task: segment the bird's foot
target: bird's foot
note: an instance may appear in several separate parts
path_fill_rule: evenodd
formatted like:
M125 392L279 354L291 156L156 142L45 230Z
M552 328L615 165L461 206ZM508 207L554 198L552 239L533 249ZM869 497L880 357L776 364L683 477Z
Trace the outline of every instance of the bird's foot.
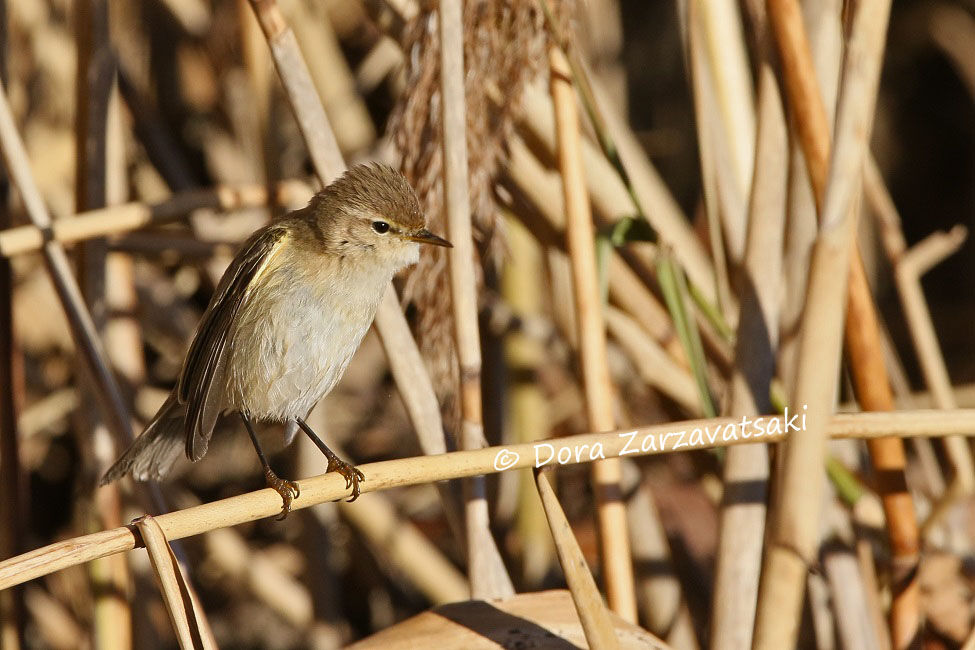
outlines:
M351 488L351 496L347 502L353 502L359 497L360 493L359 482L365 480L364 474L354 466L340 459L333 452L328 458L328 464L326 472L336 471L346 480L346 489Z
M269 467L265 471L265 478L268 486L278 492L282 499L282 511L277 520L282 520L287 517L291 510L291 505L294 499L298 498L300 494L300 490L297 482L279 478Z

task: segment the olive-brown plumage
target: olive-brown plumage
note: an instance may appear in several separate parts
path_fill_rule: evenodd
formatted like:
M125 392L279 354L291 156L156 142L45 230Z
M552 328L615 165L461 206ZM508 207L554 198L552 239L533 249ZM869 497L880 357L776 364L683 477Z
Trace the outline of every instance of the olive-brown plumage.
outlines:
M187 353L177 385L143 433L107 472L101 482L105 484L131 472L137 480L158 479L166 475L182 452L193 461L203 458L218 417L227 410L239 412L259 455L269 485L283 495L283 517L298 493L296 484L278 478L270 468L250 424L254 420L286 423L289 443L298 427L305 431L329 459L329 469L341 472L356 498L362 473L338 459L303 421L311 409L340 379L375 315L382 293L395 273L418 259L420 242L450 247L449 243L427 231L416 196L404 178L389 167L373 164L357 166L313 197L309 204L256 231L240 250L222 278Z

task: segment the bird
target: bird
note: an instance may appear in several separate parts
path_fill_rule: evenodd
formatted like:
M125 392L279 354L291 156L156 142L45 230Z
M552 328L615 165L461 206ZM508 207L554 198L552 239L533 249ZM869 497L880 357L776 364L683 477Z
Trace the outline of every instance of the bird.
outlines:
M130 473L137 481L164 479L182 453L194 463L205 455L218 418L226 412L239 415L258 455L266 481L282 498L281 519L287 516L300 492L297 482L279 478L272 469L254 431L253 421L284 423L287 445L301 429L328 459L327 472L335 471L344 477L353 501L359 496L363 472L338 457L305 421L310 411L339 381L375 316L384 291L396 272L418 261L421 244L451 248L451 243L429 231L416 194L405 177L387 165L372 163L354 166L313 196L307 206L287 214L254 232L240 249L222 277L194 335L173 390L143 432L106 472L99 484L106 485Z

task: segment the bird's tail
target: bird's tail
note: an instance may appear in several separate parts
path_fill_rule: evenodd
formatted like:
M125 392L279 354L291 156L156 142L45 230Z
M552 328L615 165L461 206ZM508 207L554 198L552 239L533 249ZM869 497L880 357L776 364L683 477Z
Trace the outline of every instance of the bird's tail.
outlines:
M179 405L174 394L170 394L154 418L147 426L145 430L107 471L100 481L100 485L105 485L118 479L131 471L134 478L141 481L162 479L168 473L179 456L183 454L185 446L184 422L186 413L185 406Z

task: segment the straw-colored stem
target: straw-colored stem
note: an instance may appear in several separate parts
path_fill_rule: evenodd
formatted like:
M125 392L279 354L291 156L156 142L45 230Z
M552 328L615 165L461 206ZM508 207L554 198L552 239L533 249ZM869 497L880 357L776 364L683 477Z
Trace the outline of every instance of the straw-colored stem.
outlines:
M237 109L246 120L244 127L237 129L240 133L240 145L245 155L254 167L261 169L257 176L270 182L277 174L271 131L272 94L274 87L273 73L264 34L247 0L236 0L236 7L240 29L240 45L243 62L246 70L250 94L248 105Z
M688 225L686 218L680 214L675 201L666 191L665 186L649 182L636 185L637 195L654 197L646 201L648 219L663 241L674 247L674 254L695 286L709 288L713 285L713 269L710 261ZM581 143L585 183L597 216L605 223L614 223L622 217L631 217L637 209L625 185L598 147L587 140ZM551 97L543 91L540 85L530 84L524 89L522 101L522 121L518 124L519 130L530 147L538 149L540 158L550 160L556 157L556 134ZM643 258L647 267L652 268L653 264L644 251L645 247L636 247L635 253ZM669 218L657 220L654 208L668 214ZM678 234L672 233L676 224L683 224ZM649 161L645 161L644 170L652 169Z
M700 20L708 64L717 99L722 133L729 156L730 168L734 175L734 182L744 198L750 186L755 156L756 118L752 76L743 36L740 9L735 0L688 0L694 3L696 15ZM724 220L739 218L738 224L725 222L733 262L740 262L744 250L746 222L744 211L738 215L723 215Z
M177 560L158 521L147 515L134 522L136 527L147 550L151 565L177 640L182 649L217 648L215 641L209 633L208 627L201 624L198 618L202 610L192 591L188 588Z
M752 2L753 24L758 25L759 56L758 131L742 276L738 289L741 312L736 338L735 365L731 380L731 415L771 411L770 386L775 370L775 352L777 348L781 273L789 146L782 101L774 75L771 53L771 34L763 29L764 11ZM725 489L719 520L719 539L715 567L715 587L712 601L711 648L751 648L765 531L769 468L768 450L762 445L729 449L725 459L723 476Z
M339 176L345 168L345 163L315 87L307 65L301 53L295 36L282 14L276 0L249 0L268 43L276 69L293 108L296 119L316 171L322 184L326 185Z
M107 0L84 0L76 5L76 37L78 46L75 125L75 211L80 212L87 209L104 207L113 199L112 184L117 188L125 185L118 177L124 175L124 161L121 155L114 59L111 55L109 39L109 9ZM94 601L93 634L96 645L101 648L132 648L132 617L128 601L129 571L124 558L108 557L91 564L89 570ZM82 404L75 414L75 424L84 453L89 479L99 476L107 467L118 448L127 442L126 437L113 441L93 398L99 387L81 383ZM88 240L79 247L76 256L78 281L99 336L105 337L108 322L107 281L107 242L102 238ZM92 503L95 513L83 513L86 528L93 530L117 527L122 524L120 488L116 483L97 491ZM99 459L92 451L101 449L108 451Z
M823 425L830 411L840 365L842 314L842 298L845 294L845 276L832 270L846 267L853 228L850 220L821 233L814 247L810 269L810 279L800 339L799 372L794 401L808 406L810 429L791 439L785 446L779 493L771 517L772 525L762 571L753 643L753 648L764 649L793 647L796 641L807 569L815 564L822 496L826 440Z
M769 0L768 7L783 65L786 82L821 213L821 231L814 248L800 342L796 401L809 405L810 419L821 422L831 409L838 373L841 348L839 334L843 316L843 298L848 294L846 278L836 279L835 268L856 268L857 254L851 253L860 176L872 119L890 4L885 0L859 4L848 44L837 116L836 144L827 178L828 128L797 3L786 0ZM757 648L791 647L796 640L807 567L815 558L825 452L824 430L816 425L786 446L781 487L773 519L775 525L763 569L754 643ZM905 511L899 491L887 492L888 516L913 519L913 507ZM868 296L854 286L862 279L853 272L848 288L861 300L849 309L873 309ZM898 460L890 444L883 458L875 459L888 473ZM892 530L910 530L909 524L901 527L887 519ZM872 378L886 381L886 373ZM855 375L863 368L854 364ZM811 102L800 106L801 98ZM880 342L875 331L872 340Z
M630 466L639 482L633 489L627 504L628 521L630 525L633 559L636 570L636 586L641 617L647 629L653 631L663 638L673 647L682 650L696 650L700 647L695 631L695 627L682 592L681 582L672 572L659 567L669 567L672 562L667 532L660 520L649 483L643 480L637 469Z
M688 43L695 107L702 161L702 176L711 176L707 188L708 211L713 249L727 256L732 268L740 266L743 260L747 226L745 201L751 182L754 158L756 123L752 81L744 46L740 14L736 3L725 0L712 1L688 0ZM719 279L728 270L720 268L720 257L714 256ZM722 306L728 304L722 295Z
M720 192L719 182L733 183L726 177L732 173L728 164L719 165L718 159L728 162L728 151L719 151L720 146L726 144L718 136L716 99L709 68L706 59L703 29L700 24L697 0L687 0L688 25L687 34L687 45L695 118L704 207L711 253L714 263L714 277L712 282L719 309L724 313L728 313L731 301L731 290L728 275L728 264L724 234L721 222L722 215L736 212L727 200L729 192Z
M297 41L306 60L315 62L309 69L325 112L334 128L340 150L351 154L368 150L375 140L376 131L362 95L357 90L354 77L349 67L323 3L294 2L283 5L290 23L294 28Z
M44 258L78 346L86 363L86 369L98 388L96 394L104 415L120 440L131 439L131 433L120 392L110 371L93 322L86 308L78 286L71 272L69 263L62 246L55 241L48 241L43 248ZM23 143L17 131L4 88L0 96L0 145L12 183L20 192L28 215L35 226L45 231L50 229L52 222L33 178Z
M538 371L545 361L545 347L542 341L521 330L512 330L504 336L505 363L508 373L508 399L504 439L516 442L529 442L549 436L548 401L538 381ZM523 321L541 316L544 299L544 259L542 247L533 237L532 233L509 213L506 223L509 257L502 270L501 292L514 317ZM551 538L543 511L535 494L536 488L526 475L508 476L510 481L517 481L517 504L515 528L522 544L521 573L523 582L528 589L540 586L552 566L553 554Z
M443 114L443 180L448 236L454 246L448 259L456 349L459 363L461 420L460 445L462 449L475 449L485 446L483 423L481 383L481 357L476 280L474 264L475 256L468 184L468 162L466 128L466 112L462 6L461 0L444 0L439 4L438 19L441 47L441 87ZM498 598L512 595L514 591L491 536L484 477L475 477L465 482L467 548L472 597L476 599Z
M637 320L610 306L606 314L606 324L609 332L631 359L644 382L675 401L689 414L700 415L702 411L694 379L688 374L687 370L674 362L640 327Z
M830 127L826 109L818 85L812 54L806 34L801 10L798 0L767 0L769 20L774 31L789 101L789 108L794 118L817 206L821 206L826 185L830 151Z
M787 430L786 417L770 416L757 420L726 417L668 423L600 433L587 433L544 441L371 463L359 467L369 479L361 484L363 493L529 467L555 463L566 465L622 456L638 457L694 449L704 449L796 439L793 429L813 426L811 412L805 411L791 415L792 427ZM865 439L884 437L937 437L945 435L975 435L975 409L960 409L952 412L931 410L826 415L822 424L830 437ZM129 527L122 527L60 542L0 562L0 590L104 556L133 549L137 541ZM268 488L155 517L171 541L280 514L281 499L277 492ZM295 511L349 495L343 478L332 472L299 481L302 495L291 504Z
M792 108L798 114L798 128L822 224L827 225L845 216L841 212L857 193L861 169L856 169L846 180L835 176L839 151L833 154L833 168L829 170L827 158L830 151L828 119L816 83L809 48L803 30L797 3L770 0L769 5L782 59ZM906 459L902 442L898 440L870 442L871 461L881 481L879 489L882 494L895 561L894 581L900 588L894 595L891 616L893 642L898 649L912 643L920 621L919 596L915 570L919 551L919 533L912 501L903 475ZM850 258L845 341L858 401L865 410L889 410L893 408L893 397L885 367L877 317L861 256L855 246ZM882 52L889 3L877 9L882 12L871 17L873 31L879 25L882 30L877 52L870 55L879 57ZM844 144L842 115L837 113L837 148ZM836 191L826 192L827 172L830 184L837 177ZM847 71L852 56L847 50ZM800 107L801 102L808 103L807 110ZM844 92L849 85L844 77ZM864 123L868 128L872 116ZM841 93L841 102L847 100Z
M647 426L628 430L583 434L539 442L366 464L360 467L370 480L362 484L363 493L528 467L547 463L572 464L625 455L636 457L692 449L704 449L787 440L795 435L786 430L786 418L769 416L755 420L726 417ZM945 435L971 435L975 428L975 409L962 409L954 412L932 411L838 414L828 420L827 433L834 438L871 439L881 437L935 437ZM0 562L0 590L67 567L133 548L134 540L128 528L120 528L62 542ZM156 517L163 523L169 540L181 538L280 514L280 496L272 490L266 489ZM348 495L348 490L340 476L330 473L300 481L302 496L293 503L293 510L301 509ZM798 414L792 416L793 427L811 426L807 412L804 420L797 425Z
M834 616L837 623L837 634L844 648L854 648L866 650L881 650L869 613L867 587L858 569L857 557L851 550L836 542L823 553L822 564L829 583L833 606Z
M516 214L540 243L564 250L566 245L564 200L558 174L545 169L520 138L513 136L508 141L507 179L505 185L515 199ZM666 310L616 251L609 256L608 268L610 301L631 314L652 337L664 346L675 359L686 364L686 358L675 335Z
M582 163L578 115L568 66L560 50L553 45L549 52L551 83L557 133L557 146L566 210L567 248L571 259L581 364L586 395L586 408L590 428L597 430L611 430L615 423L613 411L613 392L606 355L605 330L598 287L594 245L594 233ZM621 471L619 461L606 459L593 465L593 479L596 498L602 558L610 607L627 621L636 621L636 606L625 510L620 489Z
M71 218L57 219L48 230L32 224L0 230L0 257L11 257L40 250L48 239L64 244L87 240L91 238L122 234L149 226L165 224L185 217L197 210L211 209L230 212L235 210L288 204L311 194L304 182L294 180L278 182L270 193L265 185L251 184L223 185L208 189L192 190L175 194L163 201L151 204L133 202L80 212Z
M925 381L938 408L949 409L958 408L944 356L941 351L929 309L923 293L920 278L929 269L956 251L965 240L967 233L963 227L957 226L947 233L935 233L908 250L900 225L901 221L895 205L884 183L875 161L871 158L866 162L864 173L865 194L881 225L881 239L887 256L894 268L894 274L900 300ZM975 491L975 470L970 449L965 441L954 438L945 438L945 447L954 471L950 499ZM932 521L930 517L923 527L928 528ZM936 513L944 508L935 508Z
M784 296L781 308L780 343L777 359L778 372L787 394L793 395L796 372L799 330L808 275L809 256L817 227L817 207L798 135L794 131L790 136L788 215L784 252ZM821 95L827 108L827 119L831 123L835 109L843 51L843 27L841 23L843 0L821 0L815 3L806 3L804 7L813 61Z
M618 644L611 620L581 550L563 511L545 470L535 471L535 479L539 495L547 518L561 566L589 646L598 650L617 648Z

